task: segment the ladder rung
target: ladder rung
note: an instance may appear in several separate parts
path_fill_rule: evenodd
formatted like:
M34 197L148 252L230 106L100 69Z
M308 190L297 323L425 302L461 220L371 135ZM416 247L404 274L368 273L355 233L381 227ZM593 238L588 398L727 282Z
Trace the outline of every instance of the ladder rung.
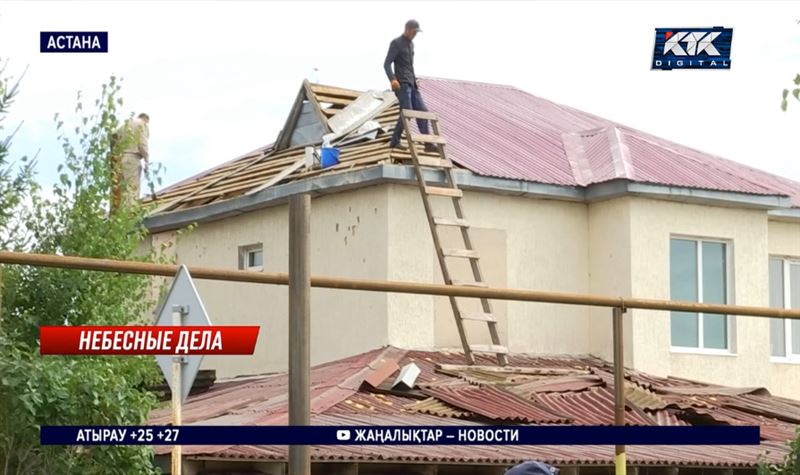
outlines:
M448 226L469 227L470 225L467 220L458 218L453 218L433 217L435 225Z
M445 145L447 142L445 138L441 136L434 135L428 134L415 134L411 133L411 139L413 142L438 144Z
M477 259L479 258L479 254L477 250L462 249L444 248L441 253L445 256L462 258Z
M433 120L435 121L439 119L436 114L431 112L424 111L420 111L409 109L403 109L402 113L405 117L410 118L418 119Z
M504 346L500 345L487 345L480 344L476 345L470 345L470 349L475 352L493 353L502 354L508 354L509 352L508 348Z
M459 189L455 188L437 187L425 186L425 192L430 195L444 196L449 197L457 197L459 198L463 196L463 192Z
M462 320L480 321L485 322L495 322L497 321L494 315L490 313L480 313L476 314L467 314L461 316Z
M452 168L452 163L448 160L441 160L441 159L424 156L418 156L418 162L420 166L424 166L438 168Z
M489 286L486 283L482 282L467 281L463 281L453 280L452 283L453 286L471 287L486 288Z

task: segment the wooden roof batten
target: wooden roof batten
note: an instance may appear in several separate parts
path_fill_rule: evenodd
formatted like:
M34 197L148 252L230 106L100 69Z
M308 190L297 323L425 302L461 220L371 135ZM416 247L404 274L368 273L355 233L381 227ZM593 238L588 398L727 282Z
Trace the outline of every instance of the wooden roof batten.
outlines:
M292 134L304 107L307 113L311 110L320 121L320 133L331 129L327 119L336 115L361 96L365 92L318 84L313 84L305 80L298 92L283 128L271 146L261 148L210 170L190 182L185 181L161 191L157 197L144 199L145 203L158 202L157 206L147 214L151 217L196 208L241 196L254 195L276 185L314 177L323 174L333 174L390 162L406 163L412 159L409 151L388 148L388 135L383 134L369 140L362 138L341 144L339 163L331 167L303 169L304 149L308 146L318 147L322 142L322 136L306 144L292 144ZM390 130L396 122L399 107L396 102L375 113L370 119L378 122L384 131ZM420 151L420 159L427 160L426 153ZM352 131L344 135L352 136Z

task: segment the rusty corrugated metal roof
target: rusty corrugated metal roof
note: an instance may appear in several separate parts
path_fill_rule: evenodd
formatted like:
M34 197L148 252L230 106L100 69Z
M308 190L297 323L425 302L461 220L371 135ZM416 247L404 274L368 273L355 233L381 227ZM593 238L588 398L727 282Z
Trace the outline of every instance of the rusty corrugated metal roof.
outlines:
M423 392L437 399L495 421L510 422L523 422L541 424L561 424L570 422L570 417L565 413L556 411L531 401L526 400L510 392L490 385L479 386L458 382L460 383L439 384L422 387Z
M614 398L613 389L593 387L584 391L561 393L537 393L534 399L549 408L563 414L567 414L571 417L574 424L583 425L614 425ZM626 410L626 422L631 425L652 425L652 421L648 420L634 411Z
M529 395L538 392L565 392L580 391L603 384L603 380L595 375L577 375L573 376L541 378L536 380L515 385L510 389L517 394Z
M457 352L410 351L387 347L314 367L311 371L313 424L326 425L477 425L520 421L542 423L554 418L576 424L613 424L613 388L608 377L609 363L594 357L543 357L511 354L510 365L521 368L558 368L591 371L589 375L564 376L554 373L549 390L515 392L529 395L530 401L511 395L515 385L491 377L479 385L470 385L457 375L437 373L437 366L445 364L460 365L464 355ZM761 425L762 446L627 447L629 462L636 465L674 465L730 467L754 467L760 454L769 449L768 460L779 460L787 451L786 441L798 426L793 421L800 402L766 395L763 390L745 390L707 385L695 381L658 377L626 369L627 388L636 388L627 402L626 421L635 424L682 425L700 424ZM312 456L316 461L429 462L472 464L510 464L533 458L556 464L593 464L610 465L613 461L613 447L588 446L329 446L312 448ZM218 382L205 393L189 397L184 405L184 424L266 425L287 423L287 379L285 373ZM395 361L401 366L413 361L423 370L418 380L422 390L432 397L422 401L420 391L388 391L363 384L367 379L384 377L385 361ZM272 460L286 460L286 447L186 446L183 453L199 457ZM169 412L166 408L152 413L150 423L169 424ZM477 364L491 365L492 355L478 354ZM156 453L168 453L169 447L158 446ZM709 394L714 388L721 394ZM543 382L539 389L548 389Z
M441 417L445 417L464 418L472 416L474 417L474 413L453 406L436 398L432 397L408 406L408 409L420 413L433 415Z
M625 384L625 396L628 401L643 409L654 411L664 409L669 403L655 393L638 384Z
M513 464L532 459L558 465L613 465L614 446L513 446L473 445L423 446L359 445L343 446L312 446L312 459L316 461L415 462L473 464ZM768 462L778 462L786 452L786 444L775 442L765 442L758 446L626 446L628 463L632 465L664 465L712 467L755 467L758 457L763 454ZM468 426L480 424L476 422L418 414L389 415L379 414L371 416L339 414L312 415L311 424L316 425L365 425L388 426L413 425L417 426L448 425ZM183 446L183 454L189 456L237 459L285 461L288 455L286 446ZM155 446L156 454L168 454L172 448L168 446Z
M425 447L403 446L311 446L311 459L316 462L346 462L429 463L486 464L511 465L530 460L536 460L556 465L596 465L609 466L613 464L613 447L603 446L584 446L578 447L541 445L537 446L446 446L432 452ZM764 453L769 464L781 461L781 446L773 443L760 446L727 447L723 446L628 446L626 450L628 463L635 466L659 466L670 460L669 465L679 466L704 467L755 468L755 463L748 460L756 460ZM212 445L210 456L223 459L265 460L286 461L288 454L286 446L238 446L222 449ZM197 455L190 446L184 446L186 455ZM167 454L169 447L156 452Z

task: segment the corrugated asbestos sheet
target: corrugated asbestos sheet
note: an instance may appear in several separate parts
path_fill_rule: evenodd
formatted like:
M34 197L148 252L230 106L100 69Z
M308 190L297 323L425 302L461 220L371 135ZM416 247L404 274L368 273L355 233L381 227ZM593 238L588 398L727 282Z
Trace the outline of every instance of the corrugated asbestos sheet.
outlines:
M535 397L537 401L549 408L564 414L569 414L573 420L573 424L584 425L614 425L614 397L613 388L601 387L603 388L590 388L584 391L574 392L542 393L537 393ZM629 409L626 412L626 422L632 425L653 425L652 421Z
M512 393L490 385L478 386L460 382L456 383L434 384L421 388L424 393L453 406L467 410L494 421L503 422L522 422L536 424L562 424L571 422L570 418L566 413L553 411L533 401L528 401Z
M442 134L448 138L448 156L458 165L480 175L567 186L583 186L615 179L625 179L636 182L761 195L790 195L795 206L800 208L800 183L683 146L566 106L562 106L509 86L430 78L422 78L420 87L429 109L436 112L441 119ZM275 179L288 167L303 158L303 145L278 151L271 144L162 190L157 195L158 213L196 207L240 196ZM381 163L408 163L410 154L388 148L389 134L381 134L375 139L341 146L340 164L327 169L297 170L278 180L275 184L366 167ZM322 120L332 117L357 98L361 92L337 87L309 84L306 91L319 103ZM397 118L398 106L393 105L375 118L386 131L392 131ZM298 97L298 108L303 108L302 97Z
M475 372L463 366L463 354L456 352L411 351L387 347L312 368L312 425L386 425L613 424L613 380L608 378L610 364L595 357L544 357L510 354L510 366L491 373L492 355L476 354L476 363L487 367ZM722 467L755 467L759 455L766 453L767 460L779 461L787 451L787 442L799 425L800 401L774 397L761 388L729 388L674 378L662 378L631 370L626 371L626 421L630 424L675 426L700 424L761 425L761 446L628 446L628 460L634 465L668 465ZM523 460L536 459L555 464L613 464L613 446L329 446L312 448L312 459L320 461L419 462L512 464ZM208 392L192 396L184 403L184 424L265 425L286 424L288 382L285 373L218 382ZM258 460L286 460L286 447L260 446L186 446L183 453L197 457ZM388 374L387 367L401 367L413 361L423 371L412 390L391 390L388 385L398 373ZM169 424L170 414L167 407L151 413L151 424ZM541 378L513 383L513 375L536 374ZM474 381L484 374L487 378L474 384L465 381L460 368ZM167 454L170 447L157 446L156 453Z
M467 418L476 416L474 414L466 410L460 409L434 397L432 397L407 406L410 410L424 414L428 414L441 417Z

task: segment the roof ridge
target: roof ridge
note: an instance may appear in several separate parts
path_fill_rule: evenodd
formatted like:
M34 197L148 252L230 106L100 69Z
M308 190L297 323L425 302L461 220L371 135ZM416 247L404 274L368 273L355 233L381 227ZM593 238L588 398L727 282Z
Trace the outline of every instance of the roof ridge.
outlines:
M358 89L354 89L346 87L337 86L329 84L323 83L314 82L309 80L306 80L310 86L317 87L321 87L333 89L337 89L347 91L359 93L363 93L364 91Z

